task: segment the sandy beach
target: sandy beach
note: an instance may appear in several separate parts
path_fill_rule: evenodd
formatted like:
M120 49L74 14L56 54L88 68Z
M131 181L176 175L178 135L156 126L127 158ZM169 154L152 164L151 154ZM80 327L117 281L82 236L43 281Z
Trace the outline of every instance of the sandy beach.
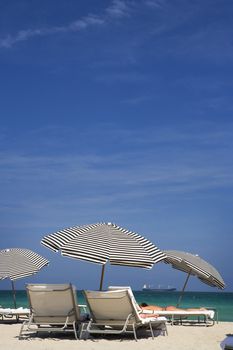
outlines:
M168 325L168 336L158 336L154 339L141 337L136 343L132 337L112 338L107 338L103 339L99 338L83 340L74 340L71 335L67 336L45 337L34 337L34 336L24 340L19 340L18 338L19 330L22 324L0 324L0 349L15 350L15 349L24 350L30 349L37 350L58 350L60 349L99 350L109 349L114 350L137 350L145 348L148 350L153 349L161 350L166 349L173 350L215 350L224 348L224 340L226 340L228 334L233 334L233 323L229 322L221 322L209 327L193 325L191 326L174 326Z

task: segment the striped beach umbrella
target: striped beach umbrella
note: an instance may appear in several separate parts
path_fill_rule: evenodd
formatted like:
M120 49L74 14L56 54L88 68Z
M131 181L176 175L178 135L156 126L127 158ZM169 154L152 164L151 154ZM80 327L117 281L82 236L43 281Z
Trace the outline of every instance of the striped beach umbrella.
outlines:
M136 233L120 227L115 224L109 223L96 223L96 224L81 226L77 226L64 229L48 235L43 238L41 244L55 251L60 251L63 256L84 260L102 265L102 269L100 285L100 290L102 289L104 272L104 269L107 262L113 265L117 265L150 269L154 264L164 259L166 255L147 239Z
M204 283L210 286L219 288L220 289L225 289L225 283L222 277L218 271L209 263L203 259L196 255L186 252L174 250L167 250L163 252L168 256L164 260L165 263L171 264L173 268L180 270L187 273L187 276L183 287L181 293L177 306L179 306L185 289L190 276L192 275L197 277L199 279Z
M16 307L16 301L14 283L15 280L29 276L35 274L40 271L40 269L49 264L48 260L36 253L30 250L21 248L11 248L9 249L0 250L0 280L8 278L11 280L15 309Z

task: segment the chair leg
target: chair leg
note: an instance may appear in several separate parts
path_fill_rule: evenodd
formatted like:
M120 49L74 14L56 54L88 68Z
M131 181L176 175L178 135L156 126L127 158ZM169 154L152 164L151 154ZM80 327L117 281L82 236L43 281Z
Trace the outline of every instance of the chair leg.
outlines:
M21 326L19 335L19 339L21 339L21 338L25 324L28 322L26 321L24 321Z
M168 333L166 321L164 324L165 328L165 332L168 337Z
M151 330L152 339L154 339L153 327L152 326L151 322L149 322L150 332Z
M73 327L76 340L78 340L78 337L76 327L76 323L74 320L73 325Z
M137 341L137 338L135 326L133 323L132 328L133 326L133 330L135 341Z
M83 332L85 332L84 328L87 326L85 323L81 323L79 326L79 330L80 328L79 333L79 339L82 339Z

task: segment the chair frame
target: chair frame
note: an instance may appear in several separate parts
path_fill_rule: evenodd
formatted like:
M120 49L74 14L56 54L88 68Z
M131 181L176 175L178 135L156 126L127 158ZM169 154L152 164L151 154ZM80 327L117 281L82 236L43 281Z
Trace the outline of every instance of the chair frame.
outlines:
M174 310L173 311L163 310L155 311L155 313L161 316L164 316L169 318L171 322L171 325L174 325L175 321L182 325L185 318L186 319L192 316L196 316L198 320L190 320L190 322L197 323L199 324L202 323L206 326L210 326L215 324L215 315L212 319L211 316L211 312L215 311L214 312L216 315L216 311L212 309L211 310L205 309L207 310L196 310L192 311L186 310L184 308L184 311Z
M13 309L5 308L0 308L0 316L3 321L5 320L9 320L14 318L14 316L17 323L20 320L18 319L25 318L23 319L27 318L28 319L30 315L30 311L29 309L21 308L11 308Z
M152 315L155 314L160 316L164 316L169 318L172 326L176 322L180 322L178 323L182 325L183 321L188 317L192 316L196 316L197 317L197 321L193 320L191 321L198 324L202 323L207 326L216 324L215 323L215 319L218 324L218 312L216 308L212 307L206 307L205 310L199 310L197 309L192 311L184 309L182 310L147 310L143 309L143 313ZM128 289L130 294L133 301L137 306L138 311L140 308L135 299L131 288L130 286L110 286L109 285L108 290L113 290ZM214 311L214 316L213 314Z
M76 339L81 338L84 330L84 323L81 323L80 316L77 307L75 291L74 287L70 284L57 285L43 284L30 284L26 286L26 287L30 308L31 312L29 320L24 321L21 327L19 335L19 339L22 339L23 335L30 335L33 331L34 333L45 332L64 332L62 333L73 332ZM62 291L64 292L69 290L71 295L71 299L72 303L71 308L66 314L59 315L57 314L54 315L45 313L43 316L43 314L37 315L33 307L33 303L31 293L36 292L38 293L40 290L32 289L38 287L39 289L42 285L45 289L40 289L43 293L46 292L50 293ZM46 321L38 321L39 317L48 319ZM64 322L62 321L57 321L58 317L64 318ZM80 328L78 338L78 328ZM34 327L37 326L37 328Z
M158 318L149 317L145 318L141 318L138 310L135 303L132 298L128 289L120 290L101 292L94 292L97 293L101 293L101 295L109 295L109 293L114 293L115 297L118 293L120 300L120 294L121 296L123 291L126 297L127 296L129 302L132 310L132 312L128 314L125 320L119 321L113 319L109 320L104 320L104 322L98 321L97 320L90 304L88 294L92 291L84 291L84 295L91 314L91 319L88 324L86 330L91 334L117 334L130 333L134 335L135 342L137 339L137 329L142 328L146 329L149 328L151 333L152 338L154 339L153 326L163 325L163 334L168 334L166 324L166 318L162 317ZM116 302L115 298L112 300Z

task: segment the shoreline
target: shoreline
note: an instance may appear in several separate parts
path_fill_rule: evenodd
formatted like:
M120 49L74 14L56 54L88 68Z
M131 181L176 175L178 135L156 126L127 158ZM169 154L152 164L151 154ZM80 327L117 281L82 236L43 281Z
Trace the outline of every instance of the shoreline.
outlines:
M77 349L82 350L108 350L110 346L112 350L138 350L145 346L147 350L163 350L167 349L172 350L215 350L224 349L224 344L228 335L233 333L233 322L220 322L214 326L192 325L175 326L168 325L168 336L158 335L154 340L150 337L140 337L137 343L131 336L123 336L115 338L103 338L99 337L94 339L80 340L76 340L71 336L56 335L56 337L49 336L41 337L43 336L37 337L33 336L27 339L18 340L18 336L21 325L21 323L1 323L0 325L0 349L4 348L8 350L25 350L29 349L42 350L65 350L69 347L69 350ZM231 338L233 341L233 336Z

